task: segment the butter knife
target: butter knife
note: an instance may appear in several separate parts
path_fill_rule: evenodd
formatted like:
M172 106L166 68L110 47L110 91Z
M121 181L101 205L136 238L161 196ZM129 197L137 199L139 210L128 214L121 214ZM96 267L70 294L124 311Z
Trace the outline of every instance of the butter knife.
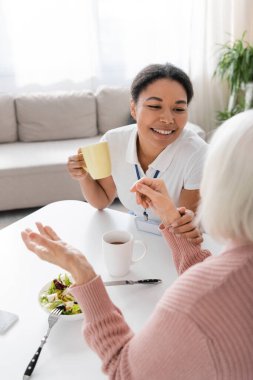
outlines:
M131 280L122 280L108 281L104 282L104 285L107 286L124 285L132 285L136 284L153 285L161 283L163 281L160 279L145 279L141 280L135 280L137 281Z

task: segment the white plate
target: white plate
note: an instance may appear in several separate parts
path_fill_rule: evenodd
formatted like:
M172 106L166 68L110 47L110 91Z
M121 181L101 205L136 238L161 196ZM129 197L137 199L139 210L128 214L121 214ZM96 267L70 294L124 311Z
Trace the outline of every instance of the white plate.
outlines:
M83 313L78 313L80 314L66 315L62 315L62 313L59 317L59 319L63 320L68 321L82 320L84 317ZM48 290L52 281L51 281L44 285L43 287L40 291L39 293L38 300L39 304L44 311L49 314L50 314L50 312L46 307L41 304L40 299L42 293Z

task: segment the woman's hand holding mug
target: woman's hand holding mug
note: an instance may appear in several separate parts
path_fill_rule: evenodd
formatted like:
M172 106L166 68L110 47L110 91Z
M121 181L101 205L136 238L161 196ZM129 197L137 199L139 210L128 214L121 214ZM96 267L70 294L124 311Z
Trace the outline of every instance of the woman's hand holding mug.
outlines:
M81 180L85 178L88 174L86 170L84 169L86 166L86 164L84 160L83 155L81 151L81 147L80 149L79 147L78 154L71 156L68 158L68 162L67 165L68 171L71 177L76 180Z

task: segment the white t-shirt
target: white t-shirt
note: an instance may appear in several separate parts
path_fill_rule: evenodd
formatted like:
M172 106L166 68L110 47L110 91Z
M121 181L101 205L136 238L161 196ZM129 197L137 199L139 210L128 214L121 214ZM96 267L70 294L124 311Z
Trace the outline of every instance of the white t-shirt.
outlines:
M194 132L184 127L182 132L174 142L166 147L154 161L150 164L146 173L143 172L138 160L136 147L137 131L137 126L135 124L113 129L106 132L102 139L107 141L109 145L112 168L112 176L116 186L118 197L124 206L138 216L142 216L144 211L142 207L136 204L135 197L135 193L131 193L130 189L134 183L138 180L135 165L137 163L140 176L154 177L157 170L159 170L159 174L157 178L163 179L167 186L170 195L176 205L178 205L180 194L182 189L194 190L199 189L200 185L204 160L208 144ZM147 210L149 218L158 221L159 219L151 210Z

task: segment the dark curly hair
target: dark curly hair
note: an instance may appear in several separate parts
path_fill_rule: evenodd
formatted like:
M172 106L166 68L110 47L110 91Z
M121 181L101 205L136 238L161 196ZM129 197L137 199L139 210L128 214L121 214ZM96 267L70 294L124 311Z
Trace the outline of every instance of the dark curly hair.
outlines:
M140 94L148 85L160 79L166 79L173 80L181 84L185 90L187 95L187 103L189 104L193 96L193 87L190 79L184 71L177 67L169 63L163 64L153 64L149 65L143 69L137 74L132 83L131 88L131 94L132 98L135 103L137 102Z

